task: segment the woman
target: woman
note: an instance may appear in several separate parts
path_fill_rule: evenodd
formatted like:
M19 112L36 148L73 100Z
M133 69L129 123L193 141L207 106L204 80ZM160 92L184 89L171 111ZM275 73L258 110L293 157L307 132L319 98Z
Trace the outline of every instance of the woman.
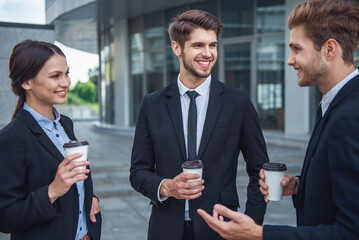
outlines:
M11 239L32 239L36 240L49 239L67 240L90 239L100 239L101 225L101 218L98 199L93 195L92 181L89 168L73 170L73 168L80 166L89 166L87 161L71 161L81 156L81 153L70 155L65 158L63 144L75 139L72 121L67 117L59 114L53 104L65 104L67 91L70 85L69 70L64 53L56 46L49 43L25 40L14 47L9 64L10 75L13 92L19 97L12 121L0 131L0 232L11 233ZM75 176L79 174L86 174L81 176Z

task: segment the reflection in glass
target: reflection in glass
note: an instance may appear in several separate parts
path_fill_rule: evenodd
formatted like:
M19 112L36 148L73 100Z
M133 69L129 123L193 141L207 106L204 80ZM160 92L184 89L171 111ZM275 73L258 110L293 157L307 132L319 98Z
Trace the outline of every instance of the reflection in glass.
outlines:
M165 44L169 46L171 46L171 41L168 33L168 29L171 23L173 18L177 16L179 14L187 10L188 10L188 5L183 5L185 6L182 6L165 10L165 29L164 27L165 35L164 33L166 41Z
M223 27L223 37L231 37L238 36L249 35L253 34L253 1L243 0L222 0L221 3L221 20Z
M202 1L198 3L193 3L190 8L192 9L196 9L200 10L205 11L215 16L218 16L218 10L217 12L218 6L217 1L215 0L212 0L208 1Z
M284 128L284 65L284 35L280 35L276 36L258 38L257 53L257 96L258 110L263 128L282 129Z
M131 35L131 51L142 51L144 50L143 37L142 33L135 33Z
M102 34L101 41L100 61L101 75L100 85L101 89L101 97L100 101L101 111L100 116L101 114L101 120L112 125L114 122L114 69L113 65L114 61L114 51L115 53L113 37L114 31L112 27Z
M143 75L137 74L136 75L132 75L131 82L131 87L132 93L131 98L131 109L132 111L130 121L133 126L134 126L138 116L138 112L140 108L143 96L143 90L142 92L143 86Z
M284 32L286 24L285 23L285 5L284 0L270 0L272 1L264 0L258 0L257 3L257 29L258 33L280 32Z
M170 84L169 83L177 80L178 75L180 71L180 64L178 58L173 52L172 48L166 48L166 70L167 68L166 75L166 84Z
M251 44L249 43L241 43L237 44L231 44L225 45L224 49L225 67L225 82L233 86L238 87L249 92L250 90L250 79L251 79L250 75L251 53L250 54Z
M358 48L354 55L354 66L357 68L359 68L359 48Z
M131 56L131 88L130 86L131 92L131 104L132 102L131 111L132 109L131 116L131 124L134 124L137 118L139 109L141 104L144 93L143 92L143 76L144 54L143 52L139 52L137 53L132 53Z
M161 49L160 51L152 52L147 52L146 55L146 64L147 84L147 93L153 92L159 89L163 86L163 65L164 61L163 56L163 52Z
M155 49L162 48L164 44L164 35L163 37L164 32L163 29L162 16L161 11L160 13L156 13L148 15L145 16L145 23L146 51L154 50Z

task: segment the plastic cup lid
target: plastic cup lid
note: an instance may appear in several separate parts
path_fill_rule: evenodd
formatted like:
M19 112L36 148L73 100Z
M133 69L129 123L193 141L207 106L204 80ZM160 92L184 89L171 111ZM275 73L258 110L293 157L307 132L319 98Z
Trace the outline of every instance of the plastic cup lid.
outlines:
M79 142L77 141L71 141L69 142L64 144L63 147L66 148L78 147L83 146L89 145L90 144L86 141Z
M196 169L203 168L204 165L202 161L200 160L196 160L192 161L186 161L182 164L182 168L189 169Z
M286 164L280 163L267 163L263 164L263 169L269 171L286 171L287 169Z

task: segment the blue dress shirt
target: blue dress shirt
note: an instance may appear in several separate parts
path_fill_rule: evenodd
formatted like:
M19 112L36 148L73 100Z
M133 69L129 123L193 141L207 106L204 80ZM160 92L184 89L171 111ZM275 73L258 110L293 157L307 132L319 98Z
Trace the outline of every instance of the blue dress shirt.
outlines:
M53 121L50 120L41 115L34 110L25 103L24 104L23 109L27 110L34 118L37 122L53 143L65 158L65 152L63 146L64 144L69 142L70 140L60 122L59 122L61 117L55 107L53 107L53 111L55 116L55 120ZM88 230L86 222L86 217L84 205L84 199L85 193L84 180L76 183L79 196L79 215L76 236L75 240L79 240L85 235L87 234Z

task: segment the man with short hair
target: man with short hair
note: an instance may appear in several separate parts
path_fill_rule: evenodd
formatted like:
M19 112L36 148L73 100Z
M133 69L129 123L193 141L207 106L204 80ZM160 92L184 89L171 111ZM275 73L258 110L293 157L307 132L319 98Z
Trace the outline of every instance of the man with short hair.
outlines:
M220 82L211 75L211 71L217 59L218 36L223 28L218 19L208 13L197 10L190 10L176 17L169 28L173 51L180 61L180 72L177 81L164 88L145 96L140 111L133 145L130 180L134 189L151 199L152 209L147 239L180 240L207 240L222 239L217 233L210 229L200 216L195 211L199 208L210 210L215 202L220 202L236 212L239 205L236 183L238 156L241 150L247 164L246 168L250 179L247 192L246 213L261 225L267 206L259 189L259 172L263 163L268 162L266 147L260 127L258 116L246 92ZM192 160L200 159L204 163L203 180L187 181L197 179L199 175L182 173L181 163Z
M288 174L282 179L283 195L292 195L297 215L297 227L266 225L262 227L257 225L246 215L234 212L221 205L215 205L213 217L202 210L198 210L199 214L206 220L209 226L228 239L271 239L275 240L308 239L346 239L359 239L359 206L358 201L359 191L359 71L354 66L354 55L359 43L359 3L339 0L309 0L298 5L289 16L288 23L291 32L289 45L291 50L287 65L293 66L298 73L298 86L317 86L323 95L318 111L317 119L308 146L300 178ZM265 182L265 176L262 169L260 175L261 192L264 196L268 196L268 186ZM230 218L232 222L224 222L222 216Z

